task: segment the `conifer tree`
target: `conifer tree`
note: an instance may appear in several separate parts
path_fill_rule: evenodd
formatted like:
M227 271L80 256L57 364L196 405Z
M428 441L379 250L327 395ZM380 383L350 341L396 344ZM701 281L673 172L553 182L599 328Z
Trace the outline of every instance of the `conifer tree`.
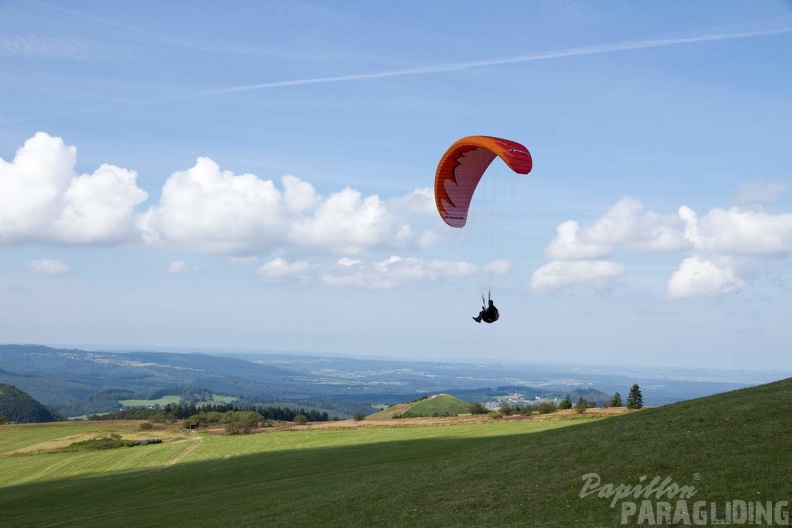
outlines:
M611 407L621 407L624 405L623 404L620 393L616 392L613 396L610 403Z
M627 403L626 407L629 409L641 409L643 406L642 395L638 384L634 384L631 388L627 399Z

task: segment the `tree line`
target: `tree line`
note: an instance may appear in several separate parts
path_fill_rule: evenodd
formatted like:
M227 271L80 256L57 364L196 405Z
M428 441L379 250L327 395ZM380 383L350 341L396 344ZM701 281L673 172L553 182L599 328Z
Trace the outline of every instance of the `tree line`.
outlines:
M474 403L470 405L469 410L472 414L485 414L492 413L498 415L530 415L534 413L543 414L551 413L560 410L574 409L577 413L584 413L587 408L597 407L597 401L587 401L581 396L574 405L567 394L559 403L552 401L544 401L536 405L528 403L522 407L518 404L510 405L506 402L502 403L497 411L490 411L481 403ZM633 384L629 392L626 402L626 409L643 409L643 398L638 384ZM609 402L605 403L604 407L625 407L620 394L616 392Z
M209 413L217 413L222 414L230 412L247 411L257 413L263 420L284 421L293 422L297 416L303 416L307 421L314 422L329 421L330 417L327 412L275 406L266 407L260 406L253 406L242 408L230 403L208 404L197 405L190 403L179 403L153 408L142 407L127 409L123 409L113 413L89 416L89 420L147 420L155 422L182 420Z

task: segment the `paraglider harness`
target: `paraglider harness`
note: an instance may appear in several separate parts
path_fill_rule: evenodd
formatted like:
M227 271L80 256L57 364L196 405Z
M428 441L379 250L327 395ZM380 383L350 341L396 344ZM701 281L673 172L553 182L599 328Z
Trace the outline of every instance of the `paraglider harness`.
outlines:
M492 302L491 297L491 292L488 292L488 298L486 301L482 293L482 310L479 317L486 323L493 323L499 319L499 313L497 309Z

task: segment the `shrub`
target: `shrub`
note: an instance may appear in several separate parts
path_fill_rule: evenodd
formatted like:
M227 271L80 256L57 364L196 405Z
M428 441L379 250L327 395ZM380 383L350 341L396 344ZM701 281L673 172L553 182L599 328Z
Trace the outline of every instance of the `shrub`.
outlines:
M499 412L493 411L488 413L488 416L493 419L500 419L504 416Z
M536 409L539 414L548 414L556 411L557 409L555 402L541 402Z
M142 431L145 431L150 430L153 428L153 424L150 422L144 422L139 425L139 429Z
M356 421L361 421L365 419L366 415L362 412L359 411L354 414L353 419Z
M499 411L502 415L509 416L513 414L513 408L506 403L505 402L500 405L499 410Z
M300 425L304 425L308 423L307 417L303 414L299 414L295 416L294 420L293 420L295 424Z
M475 415L478 414L487 414L488 411L486 407L481 403L477 403L470 404L469 409L470 413Z

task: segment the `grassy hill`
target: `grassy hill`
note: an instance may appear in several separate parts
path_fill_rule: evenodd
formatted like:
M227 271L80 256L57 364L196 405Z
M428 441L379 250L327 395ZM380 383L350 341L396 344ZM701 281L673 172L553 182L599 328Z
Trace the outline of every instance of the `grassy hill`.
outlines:
M470 404L460 399L448 394L440 394L431 396L412 402L392 405L388 408L373 414L366 417L366 420L372 420L372 421L393 419L395 417L424 417L455 416L459 414L465 414L469 413Z
M171 428L144 433L165 438L163 444L103 452L33 454L87 435L108 434L107 426L125 435L137 434L134 424L88 424L9 425L0 427L0 504L4 527L51 525L119 527L187 524L200 526L619 526L625 501L592 495L580 497L585 475L597 473L603 486L646 485L656 477L669 480L677 487L695 488L695 496L688 502L692 518L695 501L704 501L707 525L724 518L726 509L751 504L753 512L792 497L790 453L792 448L792 379L605 419L549 420L534 415L530 420L454 424L454 418L439 420L443 426L404 426L367 422L365 427L326 424L247 436L183 433ZM646 499L656 516L663 501L674 507L679 497ZM631 514L625 524L637 525L637 514Z
M402 416L407 417L452 416L469 413L470 404L455 397L447 394L441 394L428 397L415 403L402 412Z
M374 421L389 420L393 419L394 415L399 415L407 409L413 404L411 403L397 403L399 404L394 404L385 409L367 416L365 419L370 421Z

